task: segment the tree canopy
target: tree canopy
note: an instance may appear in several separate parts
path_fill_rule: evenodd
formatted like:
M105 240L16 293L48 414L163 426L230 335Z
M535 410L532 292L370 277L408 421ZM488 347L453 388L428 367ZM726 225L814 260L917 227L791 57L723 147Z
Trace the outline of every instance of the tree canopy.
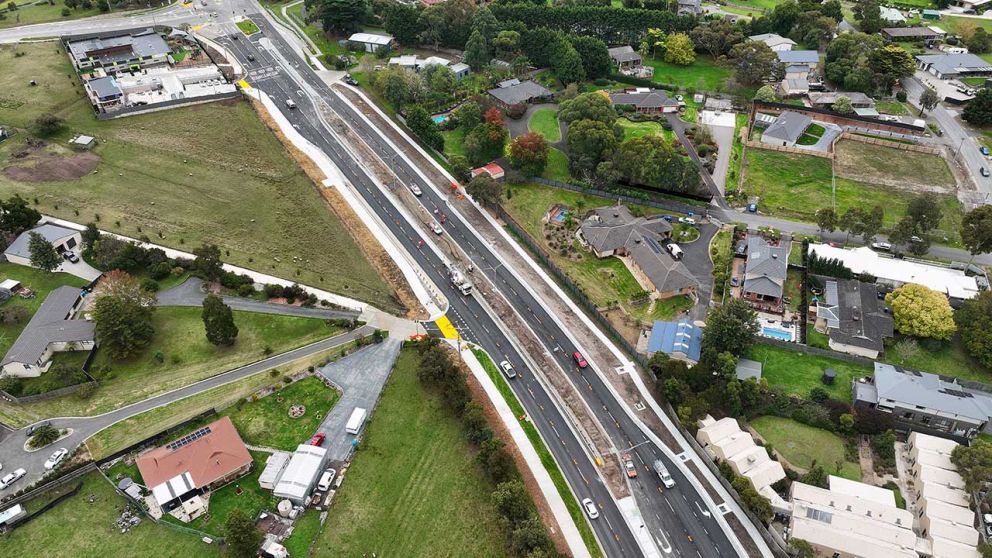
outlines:
M964 301L954 314L954 318L966 349L970 355L987 368L992 368L992 291L982 291L974 298Z
M608 126L612 126L616 121L618 116L610 99L597 92L587 92L579 95L572 99L564 101L559 105L558 118L568 124L579 120L592 120L601 122Z
M886 295L885 301L892 307L896 330L906 335L944 340L948 340L956 330L952 309L945 295L921 285L911 283L898 288Z
M150 344L154 334L154 329L151 322L155 299L154 295L142 289L138 280L125 272L116 270L106 273L94 294L93 312L97 341L114 359L125 359L138 353Z
M53 245L40 234L32 231L29 234L28 248L30 257L30 262L32 266L48 272L55 270L61 264L61 259Z
M234 320L231 308L217 295L210 293L205 298L202 304L201 316L204 323L206 336L209 342L215 345L231 346L235 343L239 330Z
M509 160L512 166L520 170L523 174L531 176L540 176L547 164L549 147L543 135L535 132L528 132L519 136L512 141L510 147Z

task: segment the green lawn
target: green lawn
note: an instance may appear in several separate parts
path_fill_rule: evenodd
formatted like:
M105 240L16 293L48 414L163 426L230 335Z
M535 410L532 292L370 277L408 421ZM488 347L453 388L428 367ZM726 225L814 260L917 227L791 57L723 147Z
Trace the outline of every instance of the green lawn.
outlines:
M2 4L6 18L0 21L0 28L19 26L56 21L75 19L101 14L94 1L88 10L78 6L70 11L70 16L63 16L62 11L66 6L61 2L37 2L37 0L21 0L17 2L19 8L12 12L7 10L8 2Z
M125 361L113 361L106 351L99 350L90 367L90 373L102 383L92 398L84 400L69 396L18 406L0 402L0 416L12 418L14 426L53 416L83 416L104 413L157 394L172 390L261 359L265 357L264 348L268 347L276 354L340 333L340 329L327 325L323 320L235 311L233 315L241 333L232 347L217 347L206 341L199 307L162 307L155 310L152 323L156 333L151 346L137 356ZM155 359L156 353L161 353L163 357L161 364Z
M5 354L50 292L56 288L66 285L77 287L84 287L89 282L67 273L51 273L29 267L6 262L0 262L0 280L13 279L20 281L22 285L35 293L34 297L25 299L15 295L0 305L0 311L6 311L16 306L25 308L28 313L27 317L18 324L7 325L0 323L0 354Z
M970 24L984 29L988 32L992 32L992 20L982 18L962 17L942 15L940 21L929 21L924 24L929 25L935 25L945 30L950 34L959 34L960 30L959 27L963 24Z
M897 101L886 101L880 100L875 102L875 107L878 112L882 114L901 115L910 114L905 104Z
M673 131L664 129L659 122L649 121L634 122L625 118L619 118L616 123L624 130L624 140L631 139L648 135L660 135L671 141L675 136Z
M248 19L244 19L236 22L236 25L244 34L249 35L256 33L260 31L257 25L252 21Z
M772 10L776 5L780 4L784 0L734 0L734 4L753 8L757 10Z
M784 286L784 296L790 300L787 306L789 311L794 312L799 310L801 299L801 272L791 269L787 271L787 277Z
M572 179L568 166L568 157L561 151L555 148L548 149L548 157L547 166L542 174L542 178L569 183Z
M454 130L450 130L441 132L444 139L444 156L449 157L456 155L465 156L464 142L465 136L465 130L460 127Z
M858 365L835 359L808 354L762 344L756 344L751 349L748 358L763 363L762 377L767 379L771 386L781 386L787 393L806 398L813 387L820 387L826 390L832 398L847 402L852 400L852 382L855 378L873 375L872 368ZM821 380L822 372L828 368L833 368L837 374L834 384L827 386Z
M725 183L725 191L729 194L736 191L739 185L739 181L743 162L743 144L740 139L741 130L747 126L748 114L737 113L735 117L735 126L734 139L732 147L729 166Z
M292 534L282 543L286 548L290 556L295 557L305 557L310 546L316 537L321 527L320 518L321 512L314 508L309 508L295 521Z
M751 421L751 426L787 460L798 468L809 469L815 462L823 467L827 473L858 481L862 480L859 464L846 461L843 441L839 437L828 431L811 427L790 419L773 416L763 416ZM836 466L837 461L842 462L839 472Z
M81 491L27 524L12 531L2 542L4 555L40 558L59 558L69 555L80 558L117 558L134 557L138 548L143 558L162 558L180 556L213 557L220 555L218 545L205 545L197 536L180 532L143 518L140 524L123 534L114 524L127 501L96 471L82 477L83 487Z
M707 55L697 55L696 59L693 64L686 66L679 66L654 58L646 58L643 63L654 68L653 82L676 85L682 88L691 87L701 91L717 91L722 90L731 73L730 69L719 65L713 58Z
M314 184L261 121L247 101L235 100L180 108L106 121L97 121L65 54L50 43L0 45L0 123L17 128L27 128L40 113L51 112L67 121L67 129L52 139L44 154L32 155L37 163L62 168L61 159L71 152L61 145L74 133L85 133L98 138L93 152L101 159L95 170L76 180L21 182L0 173L0 198L17 193L32 201L37 198L39 212L79 222L98 221L102 228L135 237L147 235L156 243L188 251L206 242L220 245L226 262L291 279L376 304L388 311L398 311L400 304L339 219L330 210ZM0 161L7 161L11 153L23 147L26 132L0 144ZM31 88L29 78L39 83Z
M626 303L624 307L632 318L638 320L647 325L652 324L655 320L669 321L673 320L682 312L692 308L694 304L691 298L683 295L679 295L666 299L656 301L652 310L650 303L639 306L634 306Z
M929 349L930 343L925 344L918 344L919 350L915 355L903 362L894 348L896 344L896 339L888 340L882 360L911 369L964 379L988 384L992 382L992 371L985 368L968 355L959 336L954 336L950 342L936 343L933 350Z
M549 143L559 142L561 139L560 125L557 117L557 113L556 109L550 108L539 108L531 116L528 125L529 130L535 132L542 134Z
M339 393L325 385L318 377L307 377L253 403L247 403L227 409L221 415L228 415L247 444L291 451L311 437L339 398ZM305 416L298 418L290 418L288 412L291 405L304 405L306 409Z
M416 557L439 556L507 556L506 535L491 502L492 487L475 460L475 450L466 439L463 427L433 392L425 390L417 378L418 355L413 348L401 352L393 372L384 389L378 406L335 500L334 508L317 539L311 555L315 558L364 555Z

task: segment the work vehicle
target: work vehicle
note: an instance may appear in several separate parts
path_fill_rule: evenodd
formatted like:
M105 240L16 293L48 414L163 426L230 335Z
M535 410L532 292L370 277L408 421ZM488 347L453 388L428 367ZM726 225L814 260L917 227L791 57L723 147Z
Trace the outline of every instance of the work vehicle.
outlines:
M416 196L418 197L422 196L422 191L418 185L414 184L410 184L409 188L412 193Z
M681 260L684 254L682 249L678 245L674 243L670 243L665 246L675 260Z
M287 107L292 110L296 109L297 106L295 102L291 99L286 99L286 103L285 101Z
M472 291L472 285L458 269L452 268L449 273L449 277L452 285L462 294L466 296L470 295Z
M317 446L321 446L326 438L326 434L322 432L319 432L313 436L310 440L308 445Z
M623 453L623 459L624 465L628 478L637 478L637 472L636 467L629 453Z
M667 469L664 465L661 460L656 460L653 465L654 469L662 483L667 488L674 488L675 483Z
M580 352L577 351L573 353L573 358L578 366L578 367L583 369L588 367L588 363Z
M44 464L44 467L46 470L50 470L54 468L65 458L69 451L65 448L61 448L56 450Z
M367 413L366 409L358 407L356 407L353 411L346 425L346 432L349 434L357 435L361 430L366 419Z
M511 379L516 377L516 373L513 367L508 361L504 360L499 365L502 371L506 377Z
M872 249L882 251L892 251L892 245L887 242L874 242L870 245Z
M436 221L432 221L429 226L432 231L436 234L438 235L442 235L443 233L443 228Z
M582 505L586 513L590 519L596 519L600 516L597 508L594 502L590 498L586 498L582 500Z
M325 492L330 489L332 483L336 475L336 470L332 468L328 468L321 476L318 482L317 487L318 490Z
M3 477L0 481L0 490L6 489L12 484L21 478L26 475L26 469L20 468L13 472Z

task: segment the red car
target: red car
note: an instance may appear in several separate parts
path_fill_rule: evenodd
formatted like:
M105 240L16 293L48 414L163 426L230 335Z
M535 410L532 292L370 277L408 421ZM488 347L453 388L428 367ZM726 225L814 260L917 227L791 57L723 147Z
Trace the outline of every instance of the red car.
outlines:
M578 366L583 369L588 367L588 363L584 358L581 353L577 351L573 353L573 358Z
M308 445L318 446L318 447L322 445L326 437L325 433L319 432L311 438Z

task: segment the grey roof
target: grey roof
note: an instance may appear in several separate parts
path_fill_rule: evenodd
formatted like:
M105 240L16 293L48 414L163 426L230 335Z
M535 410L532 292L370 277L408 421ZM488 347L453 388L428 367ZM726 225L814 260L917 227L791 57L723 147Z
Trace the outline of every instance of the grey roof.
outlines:
M809 72L809 66L805 64L791 64L785 67L785 73Z
M48 223L45 223L19 235L4 252L5 255L12 255L26 258L30 258L29 244L30 238L30 233L35 233L39 234L48 241L52 243L71 235L78 234L76 230Z
M793 79L787 79L783 81L787 90L791 92L808 92L809 88L809 81L805 78L795 78Z
M61 342L76 342L93 341L95 337L95 326L92 321L67 319L72 308L80 296L80 288L62 286L52 291L40 306L0 363L0 367L12 362L19 362L27 364L35 364L41 357L50 343Z
M738 380L746 380L752 378L756 380L761 379L762 369L762 363L757 361L742 358L738 360L736 368L736 376Z
M830 339L836 342L878 351L884 351L883 339L894 335L893 319L878 296L878 290L874 284L851 280L821 278L824 282L824 300L817 303L817 316L826 320Z
M747 37L752 41L758 41L763 42L770 47L774 45L785 44L789 44L794 46L798 43L790 39L773 33L766 33Z
M625 205L594 209L580 226L582 237L598 252L613 252L619 249L624 249L637 266L654 285L658 291L665 292L700 286L698 282L685 265L671 257L662 246L662 241L672 229L668 222L658 216L649 218L633 216Z
M918 26L916 27L906 27L884 28L881 31L882 34L895 38L914 38L937 37L947 34L942 30L927 26Z
M470 66L464 63L458 62L449 67L455 75L470 71Z
M628 45L629 46L621 46L608 49L609 56L616 62L619 63L636 60L639 61L642 59L641 55Z
M679 106L677 101L671 98L662 90L652 90L648 92L627 93L625 92L611 93L610 98L615 105L630 105L639 108L653 108L674 107Z
M931 67L943 75L952 75L967 72L992 72L992 64L973 54L969 53L960 54L919 55L915 58L922 63Z
M705 100L704 108L708 109L717 110L732 110L732 101L728 99L721 99L710 97Z
M535 98L552 96L552 92L541 85L531 80L527 80L518 84L489 90L488 93L497 99L507 105L511 105L524 102L528 102Z
M778 51L776 53L780 62L787 65L790 64L802 64L815 65L819 63L819 53L814 50L792 50L790 51Z
M171 50L163 37L150 28L142 32L131 34L110 34L106 36L77 40L68 42L69 51L77 61L82 61L92 57L97 59L104 64L111 64L149 56L170 54ZM114 50L93 56L92 54L107 49L116 49L120 47L131 47Z
M884 363L875 362L874 383L878 399L891 400L903 407L909 408L922 407L942 413L951 414L978 422L986 422L992 415L992 398L989 394L964 388L954 380L945 380L934 374L905 369Z
M851 100L853 106L864 106L869 107L874 106L874 101L868 96L861 92L854 92L832 91L830 92L809 92L808 97L812 105L831 105L836 102L839 97L846 97Z
M745 268L745 280L743 286L745 292L778 298L782 296L787 273L790 242L785 242L777 246L770 246L760 235L752 234L748 236L747 257Z
M117 83L115 78L110 76L103 77L87 81L86 86L95 93L97 97L102 99L116 95L122 95L122 92Z
M777 139L794 143L800 138L812 122L812 118L807 115L791 111L783 111L776 119L763 133L762 138L766 137Z

